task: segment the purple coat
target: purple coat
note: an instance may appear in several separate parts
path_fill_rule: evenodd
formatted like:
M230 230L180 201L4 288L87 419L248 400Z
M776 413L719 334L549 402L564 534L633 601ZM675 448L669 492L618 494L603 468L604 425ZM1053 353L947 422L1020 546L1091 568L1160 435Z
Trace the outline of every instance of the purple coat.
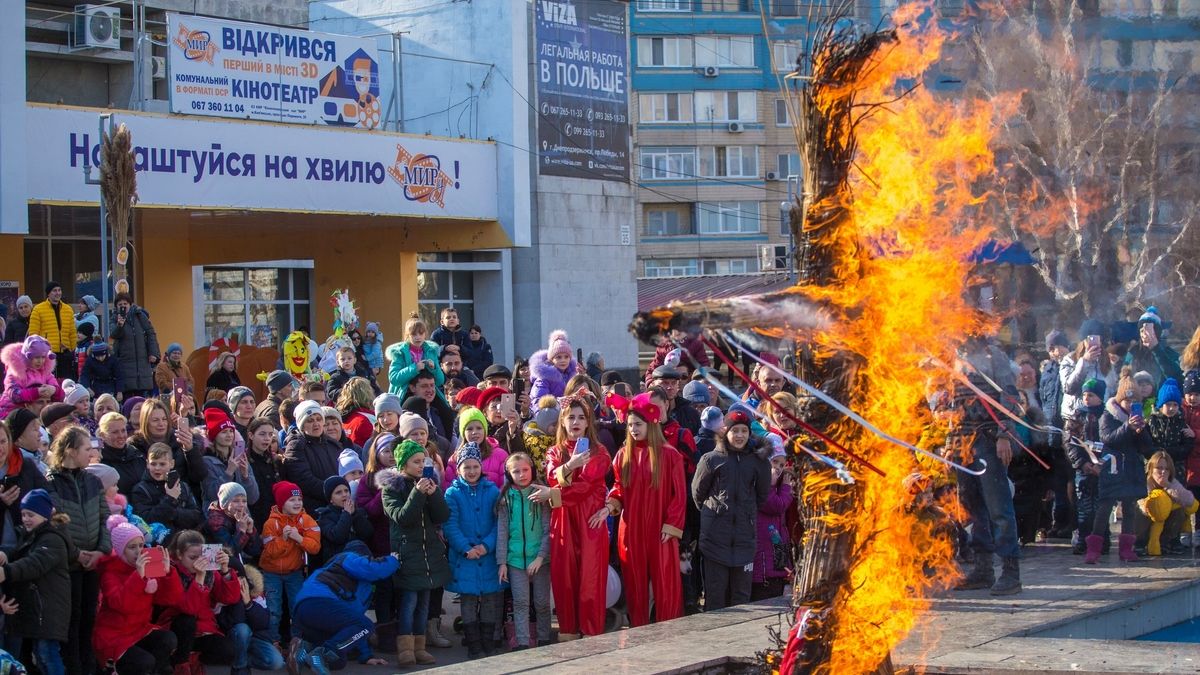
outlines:
M531 410L535 412L538 408L537 402L543 395L551 395L557 398L565 396L565 389L568 382L578 371L578 365L574 357L572 357L566 372L559 371L549 359L548 350L539 350L532 355L529 360L529 365L531 380L531 389L529 399Z
M757 522L757 543L753 571L753 583L761 583L770 578L779 578L788 576L788 571L774 568L773 547L768 527L774 525L784 543L789 543L789 533L786 523L786 514L793 501L792 487L784 482L780 481L770 487L767 500L758 511Z

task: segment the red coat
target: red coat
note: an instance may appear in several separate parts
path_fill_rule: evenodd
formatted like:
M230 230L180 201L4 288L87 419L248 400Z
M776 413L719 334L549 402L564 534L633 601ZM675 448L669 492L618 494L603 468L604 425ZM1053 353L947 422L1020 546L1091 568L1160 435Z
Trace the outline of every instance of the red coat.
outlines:
M235 571L230 568L229 579L224 579L219 571L208 572L205 586L194 582L195 573L182 568L178 561L172 561L172 576L179 580L181 588L181 597L179 601L166 606L159 618L159 626L168 630L173 619L178 615L194 616L197 620L196 637L214 634L223 635L216 622L214 608L215 603L230 605L241 601L241 588Z
M587 521L606 504L606 476L612 460L603 445L592 446L587 464L568 475L558 469L571 457L575 443L568 441L565 448L552 446L547 453L547 479L549 486L559 488L560 500L551 511L550 528L550 576L561 633L596 635L604 633L609 546L609 532L606 526L594 528Z
M1200 406L1191 406L1184 404L1182 410L1185 421L1195 435L1192 448L1186 459L1186 476L1185 485L1189 487L1200 486Z
M364 447L373 434L375 417L368 408L357 408L349 413L343 423L344 430L352 442L360 447Z
M158 590L152 595L145 592L146 580L139 576L135 567L131 566L119 555L111 554L100 560L97 567L100 575L100 599L92 639L98 663L103 664L116 661L131 647L157 628L151 621L153 605L170 606L178 603L183 594L178 575L170 574L158 580Z

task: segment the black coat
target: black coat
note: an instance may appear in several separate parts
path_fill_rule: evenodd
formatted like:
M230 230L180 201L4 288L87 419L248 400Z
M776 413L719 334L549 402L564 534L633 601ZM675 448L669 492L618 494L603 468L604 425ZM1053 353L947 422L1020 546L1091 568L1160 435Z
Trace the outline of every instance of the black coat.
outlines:
M109 511L101 481L85 470L76 468L51 469L48 489L56 510L70 516L70 521L64 529L73 543L78 549L106 553L111 551L110 534L106 524ZM81 569L76 558L72 558L70 567L74 571Z
M140 481L145 472L146 466L145 455L131 444L127 444L124 448L116 448L104 444L101 450L101 462L114 468L118 473L118 491L127 497L131 496L135 485Z
M726 448L724 442L718 442L716 449L700 458L691 486L693 498L700 511L699 546L705 558L723 566L738 567L751 563L754 559L757 546L757 512L769 497L771 463L763 456L763 446L753 437L741 452Z
M155 330L148 314L142 307L132 305L126 314L124 327L118 324L116 312L110 319L111 336L113 341L113 356L120 365L127 390L151 391L154 387L153 373L155 366L148 359L152 356L157 360L161 355Z
M141 480L135 486L130 500L134 513L150 523L161 523L175 532L184 529L192 529L199 530L205 521L204 516L197 504L187 483L181 480L179 484L180 494L178 498L173 498L167 495L165 489L165 481L156 481L146 472Z
M45 489L48 483L34 462L26 457L23 461L18 477L19 494L22 499L29 491L39 488ZM4 540L3 535L10 532L15 533L21 531L20 499L16 499L12 504L5 507L4 513L7 517L3 521L3 531L0 531L0 540ZM9 452L22 452L13 444ZM15 537L8 541L15 541ZM1 501L0 506L4 506Z
M1138 434L1129 423L1129 416L1122 407L1118 406L1113 398L1107 402L1099 424L1100 438L1104 445L1104 453L1113 455L1114 460L1107 460L1100 472L1098 483L1098 496L1101 500L1139 499L1147 495L1144 463L1154 452L1149 429L1145 428ZM1116 472L1111 471L1114 465Z
M171 448L174 468L179 474L182 480L190 487L192 494L199 494L200 487L209 474L209 469L204 457L205 440L194 432L192 448L185 451L171 430L164 442ZM146 456L152 443L139 433L134 435L130 440L130 444Z
M283 456L281 471L281 477L298 485L303 493L304 509L312 515L321 507L327 504L323 485L326 478L338 475L338 457L342 448L337 444L322 436L313 438L299 432L289 436Z
M113 395L124 391L124 381L121 368L117 361L110 355L102 361L89 354L86 359L81 370L80 384L92 391L95 396L107 393Z
M482 336L478 342L466 341L461 345L460 353L465 366L479 376L494 363L494 359L492 347Z
M353 514L348 513L343 509L332 504L316 510L316 518L321 531L321 547L317 563L310 562L310 567L314 568L325 564L342 551L351 540L356 539L365 543L372 540L374 528L365 509L356 508Z
M268 457L248 449L247 455L255 480L259 487L260 498L248 508L257 531L261 532L270 514L271 509L274 505L273 492L273 487L279 479L279 456Z
M68 564L78 558L78 552L67 534L59 527L47 521L29 533L24 533L20 542L15 546L4 550L10 562L4 566L6 594L18 601L19 611L6 621L6 631L21 637L54 640L63 642L67 640L70 619L72 615L71 586Z
M29 324L28 318L22 318L16 313L15 307L6 324L3 340L3 344L23 342L27 335Z
M227 392L236 387L241 385L240 379L235 371L232 373L221 368L209 374L206 383L206 388L211 389L218 389Z

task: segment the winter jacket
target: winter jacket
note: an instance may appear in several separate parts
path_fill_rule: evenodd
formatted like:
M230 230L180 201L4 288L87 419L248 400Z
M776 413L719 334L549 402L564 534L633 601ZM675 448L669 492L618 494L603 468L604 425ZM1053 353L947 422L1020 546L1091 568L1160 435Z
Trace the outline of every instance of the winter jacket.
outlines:
M152 595L145 591L148 580L140 577L135 567L130 565L118 554L111 554L100 560L97 566L100 576L100 598L92 639L98 665L117 661L130 648L157 627L151 622L154 605L168 607L181 601L183 592L178 574L169 574L157 580L157 589Z
M1107 396L1111 396L1116 392L1119 376L1119 368L1111 367L1106 375L1098 363L1081 358L1077 361L1073 354L1067 354L1059 363L1059 371L1063 394L1061 406L1061 412L1064 420L1072 416L1081 399L1082 389L1083 384L1089 379L1095 379L1105 382ZM1102 354L1100 358L1108 358Z
M544 563L548 563L550 558L550 506L546 503L534 503L527 498L534 487L530 486L522 490L510 485L506 492L506 499L499 507L497 517L497 539L496 558L499 564L506 564L517 569L525 569L539 556Z
M274 502L271 490L274 485L279 479L280 456L274 454L269 456L247 449L250 467L254 475L256 484L260 487L260 498L254 503L250 505L250 512L256 527L261 531L267 520Z
M146 467L145 455L129 443L122 448L117 448L104 444L101 450L101 462L114 468L118 473L118 492L128 497L132 495L134 487L145 473Z
M505 463L509 454L500 445L495 438L488 437L484 440L491 445L491 453L482 460L483 478L492 483L497 489L504 484ZM446 463L446 469L442 481L442 487L448 490L458 477L457 470L457 452L455 452Z
M127 390L141 390L148 391L154 388L154 365L148 360L152 355L156 360L161 356L156 333L146 310L134 304L127 312L124 326L119 325L115 312L110 320L111 335L113 343L113 355L120 365Z
M342 449L338 444L321 436L313 438L301 433L296 433L289 437L283 456L281 468L281 478L298 484L303 494L305 510L313 512L327 503L324 494L323 483L326 478L338 475L339 466L338 457Z
M361 345L361 349L366 362L369 367L373 371L376 369L382 369L384 365L383 350L383 344L378 340L368 344L364 338Z
M262 554L262 538L257 530L246 532L241 531L238 527L237 521L220 507L215 501L208 504L204 532L206 539L211 542L220 544L230 549L231 560L242 561L243 558L256 559Z
M453 592L475 595L494 593L504 589L498 578L498 567L496 554L497 530L496 503L499 498L499 487L481 478L475 485L470 485L460 477L447 489L445 499L450 511L450 516L443 526L448 548L448 555L454 580L445 586ZM466 557L467 551L480 543L486 550L485 554L473 560Z
M1148 429L1136 434L1129 424L1129 414L1111 397L1106 404L1104 414L1100 420L1100 438L1104 445L1104 455L1111 455L1114 459L1105 459L1100 471L1098 494L1099 499L1139 499L1146 496L1145 460L1153 454L1154 449Z
M1051 425L1061 428L1064 417L1062 410L1063 396L1063 388L1059 370L1059 363L1048 359L1043 366L1040 374L1038 391L1041 402L1041 408L1044 415Z
M222 634L215 617L214 608L217 604L232 604L241 602L241 589L236 570L231 568L225 575L218 570L207 572L204 584L196 583L194 571L184 569L178 561L172 560L170 576L177 576L182 590L179 601L163 607L158 619L159 625L168 626L177 615L196 617L195 637Z
M380 388L374 376L364 376L356 370L352 372L348 372L338 369L331 375L326 384L327 397L329 401L337 402L343 387L354 377L363 376L371 386L374 397L382 393Z
M440 325L431 334L429 339L441 347L453 344L460 346L469 341L467 332L461 325L456 329L452 330Z
M1175 378L1177 382L1183 382L1183 375L1180 365L1180 355L1164 342L1160 340L1155 348L1151 349L1144 346L1138 341L1133 342L1126 355L1125 362L1133 367L1134 372L1146 371L1153 377L1156 387L1162 384L1166 378Z
M343 428L351 441L360 447L365 448L368 441L374 433L375 417L372 410L365 408L356 408L346 415L343 422ZM366 462L364 457L364 467Z
M1184 403L1181 414L1193 432L1194 436L1186 461L1185 474L1179 478L1189 487L1200 487L1200 406L1190 406Z
M19 612L5 621L7 632L20 637L53 640L65 642L68 636L68 626L72 612L69 564L77 559L78 551L62 527L47 521L24 535L16 546L3 548L9 562L4 566L6 594L18 602Z
M216 389L227 392L242 384L236 372L232 372L228 371L223 368L211 372L206 381L206 389Z
M372 535L366 542L373 555L387 555L390 551L390 521L383 510L382 491L376 482L377 473L365 473L359 481L355 496L357 510L365 512L373 530Z
M257 483L254 473L249 467L248 461L247 475L243 476L240 470L235 472L234 477L230 478L226 472L227 462L214 454L209 453L202 456L207 469L207 475L200 483L201 487L200 496L200 504L207 504L217 501L220 486L227 482L236 482L244 488L248 506L257 503L261 497L260 488Z
M264 527L262 535L263 547L259 566L262 571L283 575L302 570L305 565L305 555L314 556L320 552L321 534L319 524L304 511L294 515L288 515L281 512L278 507L272 507L271 514ZM298 543L283 536L283 529L289 525L299 530L303 541Z
M133 508L134 513L151 523L161 523L173 531L185 529L199 529L204 521L204 517L187 483L181 479L178 484L180 491L179 497L173 498L166 494L166 482L153 479L147 471L134 487L129 501Z
M1147 427L1154 451L1165 451L1174 462L1177 476L1182 480L1185 475L1186 462L1193 445L1193 439L1186 437L1183 432L1188 425L1182 413L1169 417L1160 413L1155 413L1147 417Z
M417 365L413 360L410 345L406 340L388 346L385 352L390 365L388 370L389 392L398 395L403 398L407 396L408 386L418 372ZM440 367L438 343L426 340L422 346L422 360L432 361L436 387L440 397L445 380L444 374Z
M693 437L697 434L701 427L700 413L685 399L680 395L675 399L673 407L669 415L670 420L677 422L680 426L687 430ZM673 439L667 438L668 442L674 444Z
M1103 412L1103 405L1094 411L1084 406L1078 405L1072 417L1066 423L1065 429L1071 438L1079 442L1100 442L1099 422ZM1072 467L1077 471L1081 471L1084 465L1090 463L1091 459L1087 452L1075 443L1066 443L1066 455Z
M331 504L317 509L316 519L320 528L321 549L316 561L310 561L310 566L315 567L326 563L342 552L350 541L356 539L366 543L372 541L374 529L366 512L356 508L352 514L339 507Z
M779 536L782 545L790 547L789 532L786 523L786 516L793 503L793 495L792 486L781 479L769 487L767 498L759 508L756 526L756 550L753 565L753 583L761 583L769 579L786 578L789 574L789 570L775 566L774 545L771 538L772 525Z
M551 395L557 398L564 396L567 382L578 373L578 364L573 355L565 371L560 371L550 360L548 350L543 349L536 352L529 358L529 369L531 380L531 388L529 398L530 405L533 412L537 411L537 402L542 396Z
M69 516L70 521L64 528L74 546L80 550L108 553L111 549L110 534L105 522L110 513L105 497L102 482L92 474L80 468L60 468L50 470L47 488L56 510ZM81 569L76 556L70 559L70 569L75 572Z
M117 361L109 354L102 361L89 353L83 364L80 377L80 384L91 391L96 396L106 393L114 396L125 390L124 381L121 368Z
M693 360L701 366L710 367L710 361L702 341L699 336L687 336L680 345L689 355L683 355L679 362L679 368L685 371L688 378L695 372L695 365ZM654 378L653 371L658 367L664 365L667 355L677 347L669 341L665 341L656 347L655 354L645 371L644 382L648 387ZM736 361L737 353L731 353L732 360Z
M35 305L30 315L28 333L42 336L48 341L52 352L58 354L67 351L73 351L76 345L76 329L72 307L68 303L60 301L55 308L48 299Z
M0 419L4 418L13 410L40 398L40 387L49 386L55 388L51 398L55 402L62 401L64 394L58 381L54 374L56 359L50 356L45 360L41 369L37 371L28 370L28 360L21 354L23 344L9 344L0 349L0 361L4 368L3 392L0 396Z
M20 500L31 490L39 488L45 489L47 485L46 480L34 462L25 457L17 448L13 447L10 451L8 463L3 472L5 476L16 476L19 489L19 498L10 505L5 505L0 501L0 509L5 517L0 525L0 543L7 545L14 543L20 536L22 528Z
M160 392L166 393L174 391L174 379L183 378L187 380L188 389L195 397L196 391L194 377L185 363L181 361L178 368L174 367L165 356L156 366L153 372L154 384Z
M185 450L175 436L173 430L168 432L167 438L163 442L171 448L174 468L179 474L182 481L190 487L193 495L197 495L203 482L208 478L209 472L208 466L205 460L205 449L209 442L196 431L193 425L193 441L191 449ZM149 447L154 443L138 432L130 438L130 444L148 458Z
M752 438L742 450L733 449L721 438L715 450L702 457L698 465L691 486L693 498L700 510L700 530L699 545L706 559L725 566L743 566L753 561L757 547L757 513L767 499L770 487L770 464L764 456L761 443Z
M461 344L460 353L465 366L475 373L480 375L495 362L492 347L483 336L478 342L467 340Z
M388 578L397 572L398 566L396 559L391 556L368 557L352 552L342 552L330 560L306 579L296 599L297 605L310 598L321 598L338 600L351 603L357 613L365 613L368 607L374 583ZM336 587L330 585L331 581L335 583Z
M272 393L257 405L254 414L254 418L263 418L268 420L276 426L280 425L280 417L279 410L283 400L276 393Z
M452 576L446 555L446 546L438 532L438 527L450 519L450 510L440 487L428 496L414 488L415 483L393 468L380 471L376 476L376 486L382 490L383 509L390 521L390 550L399 555L400 571L395 583L402 590L427 590L444 586L451 581Z
M23 318L14 311L7 321L2 344L22 343L27 336L28 332L29 322L28 318Z

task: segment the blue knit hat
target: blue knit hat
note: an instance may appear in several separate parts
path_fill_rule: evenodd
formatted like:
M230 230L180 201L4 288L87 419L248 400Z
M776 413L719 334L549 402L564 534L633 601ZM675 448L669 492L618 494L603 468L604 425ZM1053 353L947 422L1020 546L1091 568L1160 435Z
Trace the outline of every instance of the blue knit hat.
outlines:
M1156 336L1161 336L1163 325L1162 320L1158 313L1158 309L1154 306L1149 306L1139 318L1137 322L1140 328L1141 324L1149 323L1154 326Z
M1100 335L1106 342L1110 340L1110 333L1105 327L1103 323L1096 319L1090 319L1084 321L1081 325L1078 334L1081 340L1090 335Z
M1178 405L1182 405L1182 394L1177 381L1173 378L1167 378L1163 383L1159 389L1157 397L1156 406L1160 408L1169 402L1173 402Z
M701 426L706 429L715 433L721 428L725 417L719 407L713 406L709 406L702 411L701 418Z
M21 500L20 505L21 509L31 511L36 513L44 518L49 519L53 513L53 503L47 491L41 488L37 488L28 492Z
M1184 374L1183 391L1185 393L1200 393L1200 370L1190 370Z
M478 445L472 442L468 442L457 451L456 464L461 465L469 460L474 460L482 463L482 454Z

